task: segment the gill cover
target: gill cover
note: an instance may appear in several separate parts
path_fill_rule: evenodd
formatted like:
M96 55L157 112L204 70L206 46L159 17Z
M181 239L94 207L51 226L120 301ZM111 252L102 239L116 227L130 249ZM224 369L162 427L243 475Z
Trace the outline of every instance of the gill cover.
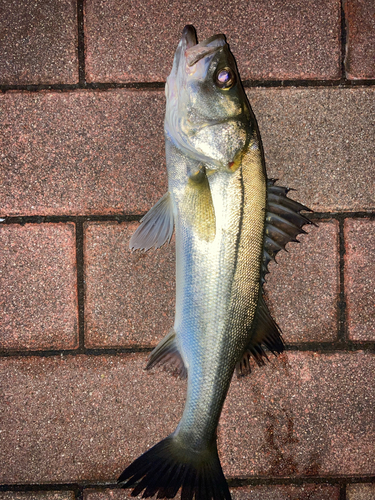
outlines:
M249 122L250 114L246 97L237 70L235 60L230 52L224 35L215 35L198 44L194 28L190 26L186 26L176 52L172 70L167 80L165 92L167 102L165 120L165 134L183 153L213 169L230 166L237 154L245 147L249 140Z

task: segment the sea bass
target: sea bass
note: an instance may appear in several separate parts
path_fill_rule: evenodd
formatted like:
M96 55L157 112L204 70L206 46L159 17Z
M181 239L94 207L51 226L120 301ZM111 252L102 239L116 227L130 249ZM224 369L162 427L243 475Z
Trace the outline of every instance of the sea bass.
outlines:
M242 86L233 56L230 51L224 35L215 35L198 44L193 26L186 26L176 51L172 70L166 85L165 145L168 174L168 191L146 215L130 241L130 248L146 250L159 247L170 240L175 229L176 255L176 309L174 327L151 353L147 368L166 362L187 378L187 397L182 417L175 431L128 466L118 479L123 487L135 486L132 495L136 496L144 490L143 497L173 498L182 486L181 500L218 500L231 498L218 455L216 439L216 429L234 370L243 375L250 371L249 359L252 355L258 364L264 364L265 347L274 354L283 352L283 344L280 329L272 319L262 295L262 288L268 264L285 245L303 231L302 227L310 222L300 211L309 209L287 197L288 189L275 185L275 181L267 180L262 145L256 121Z

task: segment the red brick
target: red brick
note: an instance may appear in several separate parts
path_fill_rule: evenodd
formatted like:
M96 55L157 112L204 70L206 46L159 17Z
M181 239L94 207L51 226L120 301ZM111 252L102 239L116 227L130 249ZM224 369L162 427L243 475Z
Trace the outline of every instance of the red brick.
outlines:
M370 375L375 368L375 356L361 352L326 354L302 352L289 352L263 367L255 369L249 378L233 380L219 426L219 440L224 472L227 476L302 476L359 475L374 474L375 452L374 444L375 435L373 423L374 419L375 388Z
M339 500L339 488L334 486L322 485L306 484L302 486L283 486L279 485L273 486L252 486L236 488L231 488L232 500ZM129 493L125 490L108 490L103 491L87 490L84 493L84 500L124 500L128 498Z
M175 278L174 245L164 245L161 249L145 252L131 252L129 248L129 240L139 223L91 223L86 226L85 235L85 251L86 301L85 306L86 328L86 347L139 345L148 346L154 345L173 327L175 296Z
M11 350L36 349L67 349L76 347L78 342L78 319L75 241L75 226L71 223L66 224L52 224L0 225L0 314L1 332L0 349Z
M88 0L85 5L85 34L87 53L87 80L104 82L165 81L171 69L174 53L184 25L190 23L196 27L199 41L218 33L225 33L236 58L243 79L340 79L340 2L336 0L318 0L313 3L300 0L291 0L281 6L271 0L253 0L245 4L239 0L221 1L211 0L187 1L182 4L178 1L163 0L156 3L138 1L130 3L119 0L100 2Z
M143 451L173 431L182 413L182 407L185 391L183 382L162 371L147 372L143 369L146 363L146 354L112 356L42 357L4 358L0 360L0 377L3 395L0 405L0 461L2 465L0 472L0 483L67 483L86 480L109 481L114 482L125 467Z
M100 356L3 358L0 362L0 378L4 395L0 408L0 460L3 465L0 471L0 479L3 483L99 481L114 481L127 464L174 429L181 415L185 393L185 383L167 374L162 369L144 372L146 354ZM250 377L233 381L219 428L219 442L224 471L230 477L316 475L365 475L374 473L374 431L373 426L374 388L368 376L375 368L374 356L364 352L339 353L330 355L296 352L289 352L287 356L254 370Z
M347 305L347 317L349 338L352 340L366 341L375 341L375 221L366 219L361 220L355 219L346 219L344 225L344 233L346 245L345 262L345 293Z
M1 215L36 214L102 214L127 212L140 213L151 207L167 187L164 154L163 119L163 98L161 93L116 90L107 92L81 91L69 93L10 93L0 96L0 173L3 180L0 187Z
M337 337L337 304L339 291L338 221L320 222L319 227L305 228L310 234L298 236L301 244L290 243L287 247L288 253L280 252L277 257L278 264L271 264L265 287L268 302L272 315L282 329L286 343L313 341L334 341Z
M8 491L6 492L0 492L0 500L75 500L75 495L73 491L27 491L23 492L13 491Z
M346 16L347 32L347 44L346 67L347 77L350 79L367 79L375 78L375 5L373 0L347 0L344 4Z
M288 485L262 486L250 486L234 489L231 490L233 500L339 500L339 487L326 485L314 484L305 484L301 486Z
M375 484L366 483L368 484L351 484L347 486L347 500L373 500L375 497Z
M0 19L0 84L4 85L25 84L72 84L78 82L77 31L77 9L75 0L66 0L57 2L53 0L44 0L40 2L29 0L19 0L12 2L1 0L0 5L1 14Z
M373 120L375 109L375 101L374 88L343 89L339 88L317 88L289 89L252 89L247 92L258 121L265 150L268 175L279 179L279 184L295 188L294 198L316 211L338 211L373 210L375 203L374 149L375 135Z

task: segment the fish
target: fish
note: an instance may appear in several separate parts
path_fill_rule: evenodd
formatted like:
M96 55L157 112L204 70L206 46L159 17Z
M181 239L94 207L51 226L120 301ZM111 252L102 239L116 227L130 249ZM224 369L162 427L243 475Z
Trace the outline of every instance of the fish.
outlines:
M234 372L241 376L251 372L251 357L260 366L268 359L267 353L279 354L285 350L281 330L271 316L263 295L263 287L269 264L286 244L305 232L303 227L311 222L308 216L309 209L288 197L288 188L277 186L275 179L267 179L263 148L257 123L241 82L236 63L223 34L217 34L199 43L194 26L186 25L175 53L172 69L165 86L166 108L164 125L166 158L168 177L168 191L144 217L129 243L131 249L145 251L160 247L170 241L175 231L176 263L176 301L174 327L150 354L147 369L163 363L187 380L186 402L181 419L174 431L130 464L119 477L119 483L123 488L133 487L132 497L143 492L143 497L174 498L181 488L181 500L230 500L231 496L220 462L217 446L217 427L222 409Z

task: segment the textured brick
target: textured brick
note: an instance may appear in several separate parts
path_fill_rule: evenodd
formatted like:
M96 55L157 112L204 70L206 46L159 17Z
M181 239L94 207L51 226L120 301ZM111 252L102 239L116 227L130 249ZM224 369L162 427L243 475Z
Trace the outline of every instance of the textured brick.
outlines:
M0 316L1 330L0 349L65 349L77 347L78 326L75 241L75 226L71 223L67 224L46 224L40 225L28 224L24 226L14 225L0 225Z
M368 88L345 89L335 88L319 88L291 89L252 89L247 92L258 121L265 151L268 175L279 179L279 185L288 185L298 190L292 194L297 200L317 211L373 210L375 206L375 182L374 169L375 147L375 102L374 89Z
M271 0L252 0L245 4L239 0L220 1L212 0L185 1L165 0L154 3L138 1L130 3L117 0L102 2L88 0L85 7L86 15L85 30L87 53L87 80L105 82L164 81L171 70L173 55L185 24L189 23L195 25L200 41L217 33L225 33L236 58L243 79L340 79L340 2L336 0L317 0L313 3L300 0L291 0L281 5Z
M0 480L5 483L75 482L84 480L113 481L130 461L173 430L181 416L186 384L160 370L144 372L146 354L114 356L37 358L5 358L0 361L0 377L3 393L0 409ZM289 351L287 356L275 361L260 369L254 369L251 377L233 381L219 428L219 443L225 473L230 477L258 475L273 477L291 475L365 475L374 473L374 388L368 376L375 368L375 356L361 352L324 355Z
M0 360L0 377L3 396L0 403L0 482L5 483L69 483L82 480L115 481L124 468L143 451L172 431L181 415L184 392L184 383L162 371L145 372L146 354L90 357L83 356L46 358L42 357L7 358Z
M351 484L347 486L347 500L373 500L375 497L375 484L366 483L368 484Z
M163 92L115 90L106 92L90 92L25 94L11 93L0 96L0 173L4 181L0 184L1 215L24 214L60 214L141 213L149 209L165 191L167 185L164 152L163 124L164 102ZM374 90L361 88L351 89L289 89L252 89L248 93L259 123L265 150L269 176L280 178L279 185L289 185L297 189L293 196L314 210L322 211L374 209L374 192L373 160L375 156L374 119Z
M0 492L0 500L75 500L75 495L73 491L31 491L23 492L11 491L6 492Z
M350 340L375 340L375 221L366 219L346 219L344 225L344 233L346 245L345 262L345 291L347 306L348 331Z
M321 222L318 228L304 228L311 234L299 236L300 245L292 243L287 246L288 253L280 252L277 257L278 264L271 264L265 288L269 306L272 314L283 332L286 343L308 341L332 341L336 339L337 333L337 303L339 290L338 221L325 222Z
M139 345L148 346L155 345L173 326L175 295L175 282L174 245L164 245L161 249L145 252L131 252L128 245L130 237L137 227L138 223L123 224L111 223L91 223L86 226L85 247L86 303L85 307L86 325L86 347Z
M232 500L339 500L339 487L323 485L306 484L302 486L252 486L236 488L231 488ZM102 491L86 490L84 496L84 500L125 500L128 496L127 490L108 490Z
M358 79L375 78L375 3L371 0L347 0L344 4L346 17L347 31L347 44L346 67L347 77L350 79Z
M78 82L77 31L77 9L75 0L11 0L0 0L0 84L4 85L25 84L72 84Z
M375 449L373 445L375 437L374 414L375 390L373 379L369 376L375 368L375 356L361 352L328 354L289 352L261 369L254 369L252 376L244 379L236 379L232 383L219 426L219 439L223 468L226 475L239 477L255 475L275 477L279 476L336 475L374 474Z
M339 500L339 488L334 486L315 484L305 484L301 486L288 485L262 486L251 486L234 489L231 490L233 500Z
M119 90L106 92L42 93L35 94L21 93L11 93L0 96L0 174L3 181L0 186L1 214L96 214L147 211L166 188L166 179L162 114L163 102L162 93Z

